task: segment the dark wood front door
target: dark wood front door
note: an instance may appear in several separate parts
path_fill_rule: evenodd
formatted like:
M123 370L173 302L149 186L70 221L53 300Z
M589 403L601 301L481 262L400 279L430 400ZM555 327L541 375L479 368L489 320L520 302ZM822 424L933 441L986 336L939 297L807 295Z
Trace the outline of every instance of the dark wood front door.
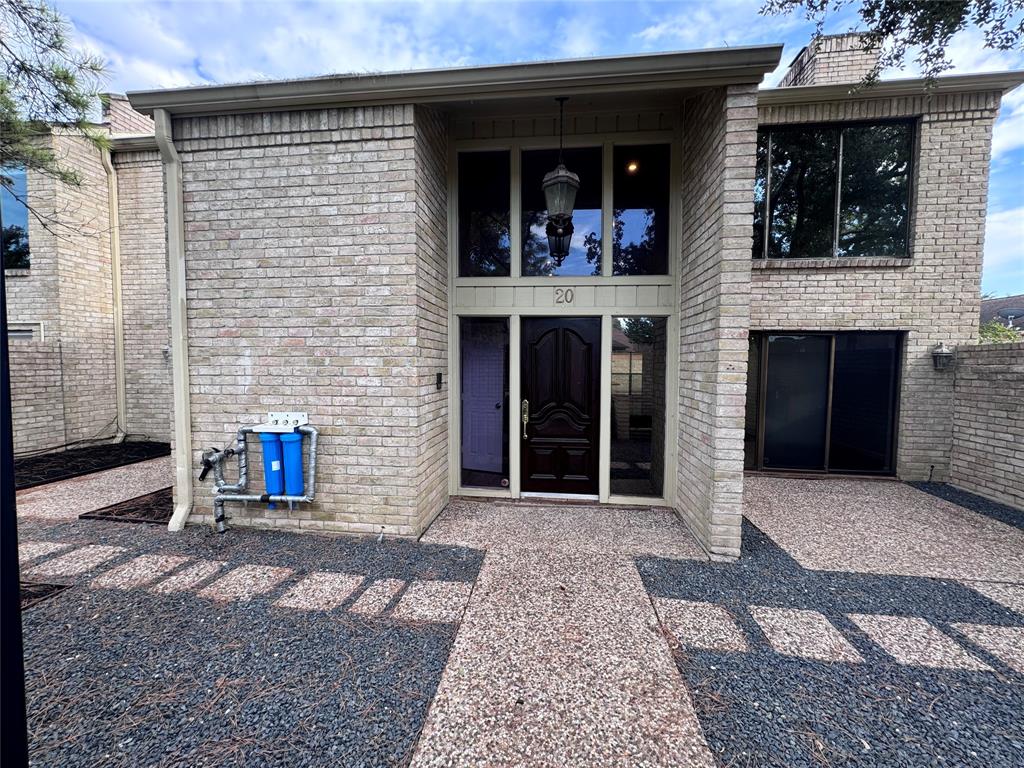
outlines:
M600 318L523 318L521 322L522 351L521 358L522 414L525 408L530 418L524 427L520 418L521 465L521 490L527 492L598 494L598 468L600 360Z

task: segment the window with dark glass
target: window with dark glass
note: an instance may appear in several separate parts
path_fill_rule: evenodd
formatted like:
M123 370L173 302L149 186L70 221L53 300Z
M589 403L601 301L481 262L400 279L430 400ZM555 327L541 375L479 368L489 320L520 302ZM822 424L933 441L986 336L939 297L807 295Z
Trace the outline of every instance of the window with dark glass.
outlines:
M509 428L508 409L509 387L509 324L507 318L461 317L460 322L461 437L461 484L466 487L507 487L509 474Z
M546 202L542 189L543 176L556 167L558 160L558 149L523 151L521 168L522 234L522 276L584 276L601 275L602 236L602 147L565 149L563 154L565 166L579 176L580 182L572 218L574 230L568 255L560 259L550 255L545 231L547 220Z
M459 266L459 276L464 277L510 276L511 231L510 226L510 193L511 179L510 152L506 151L460 152L458 159Z
M769 127L759 130L757 147L753 254L754 258L817 258L839 256L907 257L908 251L911 157L913 145L913 125L907 121L871 124Z
M670 181L670 147L666 143L661 145L615 146L613 154L614 167L613 184L613 235L612 250L614 275L663 275L668 273L668 245Z
M27 206L27 185L25 169L20 167L2 167L0 171L0 251L3 257L3 265L5 269L29 268L30 264L29 241L29 214Z
M638 317L613 317L612 325L610 489L613 494L660 497L663 493L666 396L667 319L663 317Z

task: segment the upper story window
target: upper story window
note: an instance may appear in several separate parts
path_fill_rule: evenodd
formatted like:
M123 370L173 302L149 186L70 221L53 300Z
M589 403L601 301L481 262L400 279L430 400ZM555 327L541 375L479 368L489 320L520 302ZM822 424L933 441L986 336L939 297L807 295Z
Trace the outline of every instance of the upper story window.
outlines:
M758 131L753 258L904 257L909 255L910 176L914 125L906 121L871 124L771 126Z
M531 150L522 152L521 194L522 206L522 275L527 276L584 276L601 274L602 234L602 147L590 147L564 150L564 164L579 176L580 182L572 218L574 228L568 255L562 259L553 258L549 252L545 229L547 221L546 201L542 188L543 177L558 164L558 150Z
M668 275L669 259L671 151L670 144L613 145L567 148L563 152L565 165L580 177L580 186L573 211L573 232L568 255L557 259L550 253L546 231L547 213L542 184L545 175L557 166L557 149L523 149L519 155L517 179L511 179L513 157L510 151L463 151L458 154L458 273L460 277L503 277L515 273L524 277L556 277ZM517 201L520 221L516 237L510 237L510 211ZM518 242L519 253L512 253L513 242Z
M30 267L29 238L26 173L23 167L2 167L0 171L0 250L3 256L3 265L6 270Z
M459 276L508 276L510 272L510 189L511 183L509 151L463 152L458 157Z

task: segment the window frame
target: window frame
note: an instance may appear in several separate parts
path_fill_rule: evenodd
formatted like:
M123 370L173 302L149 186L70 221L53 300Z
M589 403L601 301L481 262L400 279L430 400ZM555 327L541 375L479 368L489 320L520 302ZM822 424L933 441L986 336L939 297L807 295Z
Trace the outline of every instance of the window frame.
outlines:
M523 151L558 149L558 136L550 136L501 139L467 139L454 142L451 153L451 173L449 187L452 198L449 226L452 250L455 254L453 278L459 282L514 281L519 285L550 285L554 281L579 284L607 284L614 281L626 284L659 283L673 278L678 270L678 250L673 247L678 231L681 198L676 187L670 185L668 202L669 218L669 241L667 270L666 274L628 275L614 275L611 248L614 223L613 202L614 148L618 146L667 145L669 151L670 167L670 180L676 178L676 170L681 161L678 136L674 130L582 134L564 137L565 149L596 147L602 149L602 189L601 193L602 249L600 274L587 276L558 275L548 276L529 276L522 272L522 227L515 224L522 221L521 169ZM510 274L506 276L470 276L461 274L459 260L459 209L458 158L461 154L490 150L507 150L510 154L511 169L510 200Z
M758 125L758 140L763 131L768 135L767 145L765 187L762 217L764 230L759 254L751 253L751 259L762 261L832 259L856 258L909 260L912 256L916 192L915 178L918 166L920 121L917 117L902 117L866 120L774 123ZM906 248L902 255L839 256L839 249L843 171L843 145L845 129L869 127L882 125L904 125L910 128L910 142L907 175L906 215L907 219ZM791 129L818 130L829 129L837 131L836 154L836 179L833 203L832 245L829 253L810 256L793 256L777 257L767 255L771 238L771 199L772 131ZM755 213L758 204L755 199ZM755 185L757 180L755 170Z

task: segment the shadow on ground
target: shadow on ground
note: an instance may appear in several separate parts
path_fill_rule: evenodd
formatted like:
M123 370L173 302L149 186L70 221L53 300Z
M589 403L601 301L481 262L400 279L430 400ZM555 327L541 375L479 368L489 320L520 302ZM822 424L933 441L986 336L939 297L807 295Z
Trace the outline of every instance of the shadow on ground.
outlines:
M712 604L724 608L741 631L748 648L744 651L725 651L679 645L675 661L691 689L708 744L724 765L763 766L893 765L1012 766L1024 764L1024 677L951 626L960 622L1001 627L1022 627L1024 617L957 582L933 579L805 570L756 527L744 522L742 559L734 565L639 557L636 562L650 596ZM851 613L924 618L992 671L936 668L899 664L848 618ZM806 610L822 614L864 660L858 663L816 661L776 652L751 613L751 606Z

